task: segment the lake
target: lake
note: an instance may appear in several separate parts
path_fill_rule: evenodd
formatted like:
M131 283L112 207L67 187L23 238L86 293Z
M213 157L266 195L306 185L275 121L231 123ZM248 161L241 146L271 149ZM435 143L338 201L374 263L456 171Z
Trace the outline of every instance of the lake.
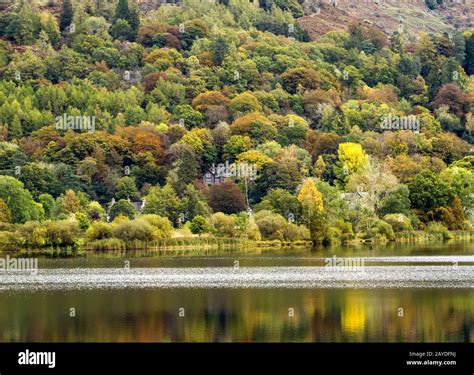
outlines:
M39 257L37 272L0 270L0 341L5 342L470 342L474 341L474 244L469 242L436 244L342 247L322 249L246 249L227 251L208 251L166 252L148 251L97 253L65 258ZM0 259L8 256L0 252Z

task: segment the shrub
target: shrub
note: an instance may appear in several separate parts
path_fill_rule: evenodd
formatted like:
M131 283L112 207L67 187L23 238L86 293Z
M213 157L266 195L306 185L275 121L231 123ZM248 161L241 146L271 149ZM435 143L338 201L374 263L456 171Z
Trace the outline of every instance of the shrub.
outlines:
M78 225L76 221L67 220L53 221L44 221L44 226L46 230L46 240L48 245L57 246L70 246L74 245L80 234L80 230Z
M290 241L311 239L309 230L304 226L300 225L300 226L286 221L284 217L269 210L263 210L255 213L255 220L261 234L264 239L275 240L285 240Z
M390 224L382 220L378 219L373 219L370 224L368 229L359 233L358 232L358 237L364 239L384 240L386 239L391 240L395 239L394 231Z
M135 210L132 204L126 200L122 199L121 199L111 207L110 212L110 219L113 220L116 216L121 215L128 217L129 219L133 219L135 216Z
M354 235L352 228L352 224L341 219L331 222L327 230L326 238L330 243L342 241L352 239Z
M442 224L438 222L430 222L428 226L426 228L426 232L427 232L434 235L442 237L444 239L452 239L453 237L452 233Z
M113 237L112 236L112 225L104 222L97 221L97 222L92 223L88 229L87 228L86 234L87 238L91 240L100 240Z
M113 236L124 241L132 241L136 240L145 242L153 240L153 228L146 220L140 219L135 220L124 220L117 224L117 225L113 230Z
M255 213L255 219L261 234L264 239L275 239L284 240L284 232L287 222L283 216L279 215L267 210L263 210Z
M190 224L190 229L193 234L198 234L207 233L211 231L212 227L209 222L206 218L200 215L196 215L193 219Z
M152 214L147 214L140 217L148 223L153 227L153 238L158 239L171 238L173 233L173 228L171 223L168 218L162 217L158 215Z
M74 215L77 222L80 228L80 229L85 230L89 227L90 223L90 222L87 215L81 212L76 212Z
M89 219L94 221L97 220L101 220L105 218L105 211L101 205L97 202L95 201L91 201L87 207L87 212Z
M393 230L396 232L406 231L410 231L414 229L413 228L411 224L411 220L406 216L400 213L396 213L394 214L388 214L383 217L383 220L392 226Z
M23 247L44 247L47 243L46 232L46 228L38 222L33 221L29 221L24 224L19 226L15 232L14 242Z
M213 214L211 218L212 225L214 226L216 235L220 237L234 237L235 217L234 215L227 215L221 212L216 212L218 213Z

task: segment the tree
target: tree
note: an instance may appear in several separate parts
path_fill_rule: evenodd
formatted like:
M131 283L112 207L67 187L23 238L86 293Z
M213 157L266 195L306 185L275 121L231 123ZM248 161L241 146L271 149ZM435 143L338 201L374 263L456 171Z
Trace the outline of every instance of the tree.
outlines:
M344 180L348 176L355 173L360 173L366 166L368 162L368 158L360 144L348 142L339 144L338 150L339 164L340 162L342 176L339 176Z
M23 223L30 220L39 220L41 216L40 204L35 203L29 191L25 189L23 183L12 177L8 176L0 176L0 198L6 203L11 214L11 221L14 223Z
M472 75L474 74L474 33L470 33L472 34L467 38L465 46L466 55L465 58L465 63L464 67L466 71L467 74Z
M230 101L229 106L230 111L234 115L244 114L254 112L258 112L262 110L262 107L257 98L252 94L248 92L245 92L238 95Z
M137 191L134 179L128 176L125 176L120 178L116 181L115 192L115 198L119 199L132 199L132 200L136 199L136 195Z
M180 124L184 125L187 129L191 129L199 126L203 124L204 120L204 116L200 112L193 109L193 107L188 104L180 104L175 107L173 113L173 119L180 122Z
M171 185L167 184L162 188L158 186L151 188L149 192L145 197L146 204L143 212L147 214L156 214L163 217L167 217L172 223L176 224L180 218L180 213L181 203L179 198Z
M95 221L103 220L105 217L105 209L98 202L94 201L93 201L91 202L90 202L86 209L86 211L90 220Z
M236 184L229 181L218 184L212 185L205 193L209 205L213 210L215 212L222 212L228 214L238 213L245 210L247 207L245 196Z
M62 9L60 17L60 29L62 32L66 30L66 28L70 26L72 22L74 14L74 11L71 0L63 0L62 7Z
M231 124L230 128L233 135L247 135L251 136L252 140L257 144L263 143L271 140L275 138L277 134L277 130L273 123L268 119L260 113L254 112L255 113L250 113L238 118Z
M114 18L114 22L120 19L128 21L130 17L130 11L128 3L128 0L118 0L117 6L116 6Z
M127 217L132 220L135 216L135 209L133 205L125 199L121 199L113 205L110 209L110 210L109 214L111 222L113 220L120 215L123 216Z
M123 41L126 40L130 40L133 36L133 31L131 27L127 21L123 19L117 19L113 24L111 27L110 31L110 35L115 39Z
M310 230L312 241L322 241L322 225L321 221L324 208L323 199L321 194L314 183L313 179L309 178L304 181L304 182L298 194L298 199L302 206L303 210L303 216L307 225Z
M439 90L432 102L432 107L436 109L444 105L448 106L450 111L459 117L462 117L464 113L463 108L465 101L465 96L458 85L454 83L449 83L442 86Z
M316 71L311 68L307 68L299 67L297 68L292 68L288 70L281 75L282 85L284 89L288 92L292 94L296 94L300 88L308 90L309 89L316 89L322 87L322 82L320 77Z
M183 195L181 199L181 205L180 209L187 219L187 220L191 220L199 215L201 216L208 217L211 211L204 197L200 191L192 184L188 184Z
M216 38L212 40L209 49L211 53L212 59L215 66L220 66L229 52L230 50L230 44L224 36L220 34Z
M390 214L404 214L410 217L410 211L411 203L409 197L410 192L407 186L402 184L400 185L394 190L388 193L382 200L379 205L377 214L381 217Z
M10 223L11 219L11 213L9 207L8 207L3 199L0 199L0 223Z
M315 162L319 156L325 154L335 154L338 148L340 141L341 137L339 135L331 133L318 132L311 129L306 134L306 141L304 142L302 147L306 149L311 155Z
M273 211L288 219L289 220L300 221L301 217L302 208L299 199L286 190L279 188L269 190L267 194L257 206L259 210L264 208L264 210L268 209Z
M250 150L252 145L252 141L250 137L246 136L236 135L232 135L225 144L223 148L224 153L223 154L224 159L230 161L228 162L233 162L239 154L243 153Z
M50 42L53 46L58 46L61 40L60 37L60 34L57 29L57 26L51 15L49 15L46 22L44 26L44 31L45 31Z
M409 198L411 202L412 207L426 212L439 207L449 207L452 203L454 196L453 189L436 174L430 171L425 170L416 175L414 179L408 185L410 192Z
M190 224L190 229L193 234L198 234L207 233L211 231L212 227L208 220L204 217L200 215L196 215L192 220Z
M75 191L71 189L69 189L60 196L57 200L58 205L60 212L67 215L82 211L81 201Z
M45 217L48 219L52 219L55 215L57 212L57 205L55 199L49 194L40 194L38 198L39 203L42 205L45 213Z

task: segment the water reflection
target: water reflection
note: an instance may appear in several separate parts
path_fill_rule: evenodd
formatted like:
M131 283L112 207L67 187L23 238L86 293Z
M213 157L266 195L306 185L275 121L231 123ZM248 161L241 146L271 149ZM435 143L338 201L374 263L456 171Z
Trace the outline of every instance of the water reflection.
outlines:
M194 290L179 289L175 290L83 290L28 293L20 292L0 294L0 341L11 341L164 342L303 342L468 342L474 339L473 321L474 303L474 291L462 289L375 289L369 290L347 289L306 289L292 290L230 289ZM69 317L70 307L75 307L76 317ZM180 310L185 315L180 317Z

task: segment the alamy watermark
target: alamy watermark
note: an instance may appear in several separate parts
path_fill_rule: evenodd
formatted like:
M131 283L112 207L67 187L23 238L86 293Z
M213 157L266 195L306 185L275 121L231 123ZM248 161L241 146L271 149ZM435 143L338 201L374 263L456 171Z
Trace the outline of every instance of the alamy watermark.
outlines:
M17 257L12 258L8 255L4 258L0 258L0 273L4 271L11 271L26 272L32 275L37 275L38 269L38 258L15 258Z
M224 163L219 163L216 167L214 163L210 169L210 171L217 177L226 177L247 178L252 181L256 179L257 175L257 167L255 164L241 163L229 163L229 160Z
M325 258L325 271L352 271L365 272L365 259L360 257L344 257L342 258L334 255L330 258Z
M395 116L390 114L387 116L381 116L381 121L380 126L382 130L410 130L415 132L419 132L420 128L420 122L419 117L414 115L404 116Z
M66 130L70 129L75 130L86 130L90 132L95 132L95 116L72 116L65 113L61 116L55 117L55 125L56 129L61 130Z

